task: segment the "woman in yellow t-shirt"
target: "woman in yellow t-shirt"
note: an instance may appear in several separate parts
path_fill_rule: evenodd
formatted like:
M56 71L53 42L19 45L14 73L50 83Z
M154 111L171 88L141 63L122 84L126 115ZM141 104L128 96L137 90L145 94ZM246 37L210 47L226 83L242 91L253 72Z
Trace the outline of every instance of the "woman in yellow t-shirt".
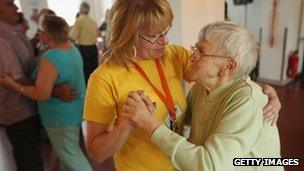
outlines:
M172 45L168 45L167 34L172 24L173 14L170 6L167 0L157 0L153 1L143 0L122 0L115 1L109 13L108 42L107 46L108 50L104 55L102 65L93 72L89 79L84 109L84 118L86 121L84 125L85 144L92 158L98 162L101 162L114 155L114 159L116 170L132 171L137 170L143 171L148 170L174 170L169 158L164 155L151 141L149 137L142 131L123 118L124 112L123 108L128 92L136 90L143 90L153 101L157 103L157 108L155 113L157 118L173 130L177 132L181 132L184 113L186 106L185 94L183 90L183 82L184 74L188 67L188 63L189 52L181 46ZM273 102L279 104L277 97L275 97ZM280 108L272 108L271 109L277 110Z

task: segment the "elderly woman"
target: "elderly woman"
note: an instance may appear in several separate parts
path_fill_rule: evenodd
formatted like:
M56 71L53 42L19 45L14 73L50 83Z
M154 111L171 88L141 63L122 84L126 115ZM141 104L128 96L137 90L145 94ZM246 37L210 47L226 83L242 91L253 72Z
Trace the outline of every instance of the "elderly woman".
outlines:
M69 27L65 20L56 16L44 16L41 25L40 37L43 43L49 47L49 50L43 54L39 65L31 76L36 80L34 86L21 84L17 82L7 75L1 75L0 82L5 85L38 102L39 115L49 138L53 148L60 161L60 170L87 171L92 170L88 161L79 145L80 129L80 125L82 121L82 117L85 89L85 85L84 76L82 68L83 64L80 54L76 47L71 44L68 37L68 33ZM74 100L69 102L60 100L51 96L52 90L55 84L61 84L67 82L76 89L78 95Z
M96 161L101 162L114 154L114 159L116 170L133 171L154 170L174 170L169 158L161 152L139 128L135 128L130 122L124 119L124 106L127 96L130 91L141 89L158 104L155 114L158 120L163 121L169 124L171 129L177 132L182 132L183 120L184 112L186 108L186 103L185 94L182 87L183 79L187 69L190 65L189 58L190 54L187 50L180 46L172 45L168 45L167 34L172 24L173 14L170 6L167 0L116 0L113 4L109 14L108 45L107 43L108 50L103 57L104 63L94 71L89 80L84 109L84 118L87 121L84 128L88 131L85 134L86 145L90 154ZM170 117L174 118L175 123L170 123Z
M263 120L262 111L267 102L267 97L262 93L261 89L258 85L251 81L248 75L255 66L257 61L257 50L255 42L251 34L245 29L239 26L229 22L215 22L204 27L201 31L199 35L198 41L193 48L193 52L191 58L191 67L186 74L187 79L197 82L190 91L188 98L188 106L189 110L186 114L191 116L191 128L190 137L188 141L183 137L173 132L162 123L153 112L153 108L148 98L141 93L131 92L128 97L125 108L126 112L125 117L134 124L139 127L150 137L152 142L167 156L171 158L172 163L176 169L181 170L266 170L283 170L282 167L275 168L257 167L250 167L242 168L233 166L233 158L258 158L269 157L271 158L280 157L280 142L277 127L269 124Z

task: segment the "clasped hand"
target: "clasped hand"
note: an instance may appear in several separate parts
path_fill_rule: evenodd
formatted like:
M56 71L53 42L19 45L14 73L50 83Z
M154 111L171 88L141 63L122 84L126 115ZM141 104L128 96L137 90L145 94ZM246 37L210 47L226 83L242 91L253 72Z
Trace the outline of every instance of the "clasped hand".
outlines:
M124 108L125 112L124 113L124 117L132 124L142 129L149 135L151 135L156 128L161 124L156 117L154 113L156 109L156 104L152 102L152 101L148 96L144 94L144 91L140 90L138 91L132 91L128 94Z

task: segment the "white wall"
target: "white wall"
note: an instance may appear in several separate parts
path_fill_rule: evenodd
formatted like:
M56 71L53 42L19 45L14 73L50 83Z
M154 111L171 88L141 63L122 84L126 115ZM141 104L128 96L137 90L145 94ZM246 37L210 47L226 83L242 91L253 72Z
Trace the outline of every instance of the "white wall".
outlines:
M39 10L43 8L47 8L48 7L47 0L20 0L22 11L23 12L25 17L29 23L29 25L30 29L28 30L27 35L30 38L32 38L36 32L37 30L37 24L32 21L31 19L32 13L34 8Z
M212 22L224 20L224 0L199 0L201 1L195 0L169 0L174 14L173 26L168 36L170 41L170 43L182 45L186 48L188 48L196 42L198 34L201 28L208 24ZM192 84L185 83L184 87L186 95L190 89Z
M288 56L291 51L298 49L298 38L300 22L301 0L279 0L277 8L277 16L275 32L275 39L273 47L269 46L272 13L273 7L273 0L256 0L251 4L247 4L247 25L246 23L245 14L246 10L246 6L234 6L233 0L227 0L228 6L228 13L231 21L235 22L247 27L252 33L258 42L259 36L259 31L262 27L261 55L260 62L259 75L259 79L262 80L272 82L272 83L283 84L289 81L286 75L287 66L288 62ZM288 34L286 44L286 50L284 55L283 50L284 29L288 27ZM282 71L282 65L284 66Z
M284 30L284 26L286 23L286 21L282 21L282 13L286 14L286 8L283 8L282 3L284 1L280 1L280 2L277 8L277 19L275 33L274 31L275 36L274 43L273 47L269 48L270 32L271 27L272 9L272 1L270 0L266 0L261 3L263 7L261 12L264 17L265 18L261 18L260 23L263 30L263 33L261 47L261 53L259 73L259 78L266 79L266 80L281 81L281 70L283 59L282 61L283 55L283 48Z
M237 23L242 26L248 28L253 35L256 41L258 42L259 38L261 23L261 17L263 17L261 11L262 9L260 8L262 3L262 1L260 0L254 0L253 3L252 3L245 5L239 5L235 6L233 2L233 0L226 0L228 7L228 13L229 19L233 22Z
M79 6L81 2L81 0L48 0L48 7L53 10L56 14L57 15L65 19L67 23L71 26L75 23L76 18L76 14L77 14L79 10Z
M246 14L245 16L246 11L246 7L244 5L240 5L236 6L234 5L233 0L226 0L228 7L228 15L230 20L243 26L245 26L246 16L245 18Z
M168 34L168 36L170 43L179 44L181 45L183 41L182 40L182 30L181 9L181 0L169 0L170 4L172 8L174 17L173 22L172 28L171 29Z
M201 1L195 0L169 0L175 16L173 24L173 28L169 34L169 38L171 41L171 43L179 44L184 46L188 48L196 42L197 40L198 33L202 27L212 22L224 20L224 0L199 0Z
M100 22L102 17L103 17L105 12L103 6L104 6L104 2L101 0L85 0L89 3L90 7L90 11L89 15L95 20L98 25L98 26L102 23Z
M263 15L270 16L269 18L262 18L262 26L264 33L262 45L260 74L260 78L263 79L278 81L282 84L286 83L288 80L286 74L288 62L288 57L291 51L298 49L298 39L301 4L301 0L280 0L278 5L277 16L277 27L275 35L276 39L275 40L274 45L271 49L268 44L269 40L269 37L272 5L272 1L268 0L262 2L264 3L261 5L268 8L263 8ZM285 53L283 55L284 31L286 27L288 29L286 43ZM282 71L282 65L284 66Z

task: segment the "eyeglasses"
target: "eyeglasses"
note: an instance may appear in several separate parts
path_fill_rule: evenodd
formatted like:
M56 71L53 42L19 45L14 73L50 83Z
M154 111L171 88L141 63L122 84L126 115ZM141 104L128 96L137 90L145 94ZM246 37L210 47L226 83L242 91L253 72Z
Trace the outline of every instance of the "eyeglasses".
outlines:
M170 26L165 29L165 30L158 34L154 36L147 36L139 34L139 37L147 41L152 44L153 44L158 40L159 40L167 35L171 27L171 24Z
M197 45L193 45L195 46L191 46L191 56L196 55L194 56L199 56L200 58L207 57L215 57L226 58L230 58L229 56L219 55L212 54L208 54L198 48Z

